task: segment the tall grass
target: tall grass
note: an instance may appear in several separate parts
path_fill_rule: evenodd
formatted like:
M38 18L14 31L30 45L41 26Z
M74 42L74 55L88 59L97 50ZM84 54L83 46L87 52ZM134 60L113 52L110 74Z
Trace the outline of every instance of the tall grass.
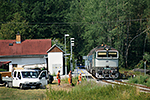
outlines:
M57 90L53 90L51 87L46 93L47 95L47 99L54 100L127 100L127 99L131 100L135 99L138 100L145 99L143 100L150 99L150 94L140 93L138 89L136 89L136 87L120 85L116 85L110 86L112 85L104 86L100 85L94 82L83 81L80 85L76 85L72 90L72 91Z
M0 100L39 100L37 99L41 100L45 98L46 98L46 93L45 95L46 91L47 90L40 89L36 90L38 89L33 89L21 90L17 88L10 88L0 87Z
M140 75L134 78L131 77L131 79L130 77L128 82L131 83L142 84L147 86L150 87L150 76L146 75Z

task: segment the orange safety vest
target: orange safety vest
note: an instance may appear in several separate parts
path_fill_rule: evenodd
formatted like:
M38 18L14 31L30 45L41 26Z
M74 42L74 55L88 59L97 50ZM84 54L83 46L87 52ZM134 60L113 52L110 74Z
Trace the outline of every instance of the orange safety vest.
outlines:
M57 75L57 79L60 79L60 74L58 73Z
M68 78L68 82L70 83L70 78Z
M81 81L81 75L78 76L79 81Z

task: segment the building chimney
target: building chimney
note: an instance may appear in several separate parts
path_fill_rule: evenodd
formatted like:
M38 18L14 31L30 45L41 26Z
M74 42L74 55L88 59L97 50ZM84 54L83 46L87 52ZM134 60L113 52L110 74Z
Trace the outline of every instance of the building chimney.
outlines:
M19 31L16 35L16 44L20 44L21 42L21 34L20 36Z

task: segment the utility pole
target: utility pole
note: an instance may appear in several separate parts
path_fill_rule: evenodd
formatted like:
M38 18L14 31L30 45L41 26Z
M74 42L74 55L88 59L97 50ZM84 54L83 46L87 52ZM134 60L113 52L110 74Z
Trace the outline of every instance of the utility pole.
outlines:
M65 75L67 75L67 61L66 58L67 60L66 53L66 37L70 35L69 34L65 34L64 39L65 37L64 41L65 39Z
M70 42L71 50L70 63L70 67L72 72L73 65L72 62L72 46L74 46L74 38L70 38Z
M146 75L146 61L144 61L144 75Z

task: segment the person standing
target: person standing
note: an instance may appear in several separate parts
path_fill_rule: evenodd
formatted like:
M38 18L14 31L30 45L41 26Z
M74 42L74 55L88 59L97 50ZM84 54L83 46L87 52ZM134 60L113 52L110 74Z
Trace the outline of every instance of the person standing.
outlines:
M57 77L58 81L58 85L60 85L60 81L61 83L60 78L60 71L58 71Z
M68 80L70 85L72 84L72 74L70 70L69 75L69 76Z
M77 82L77 85L79 85L79 79Z
M78 77L79 82L81 83L82 79L81 72Z

